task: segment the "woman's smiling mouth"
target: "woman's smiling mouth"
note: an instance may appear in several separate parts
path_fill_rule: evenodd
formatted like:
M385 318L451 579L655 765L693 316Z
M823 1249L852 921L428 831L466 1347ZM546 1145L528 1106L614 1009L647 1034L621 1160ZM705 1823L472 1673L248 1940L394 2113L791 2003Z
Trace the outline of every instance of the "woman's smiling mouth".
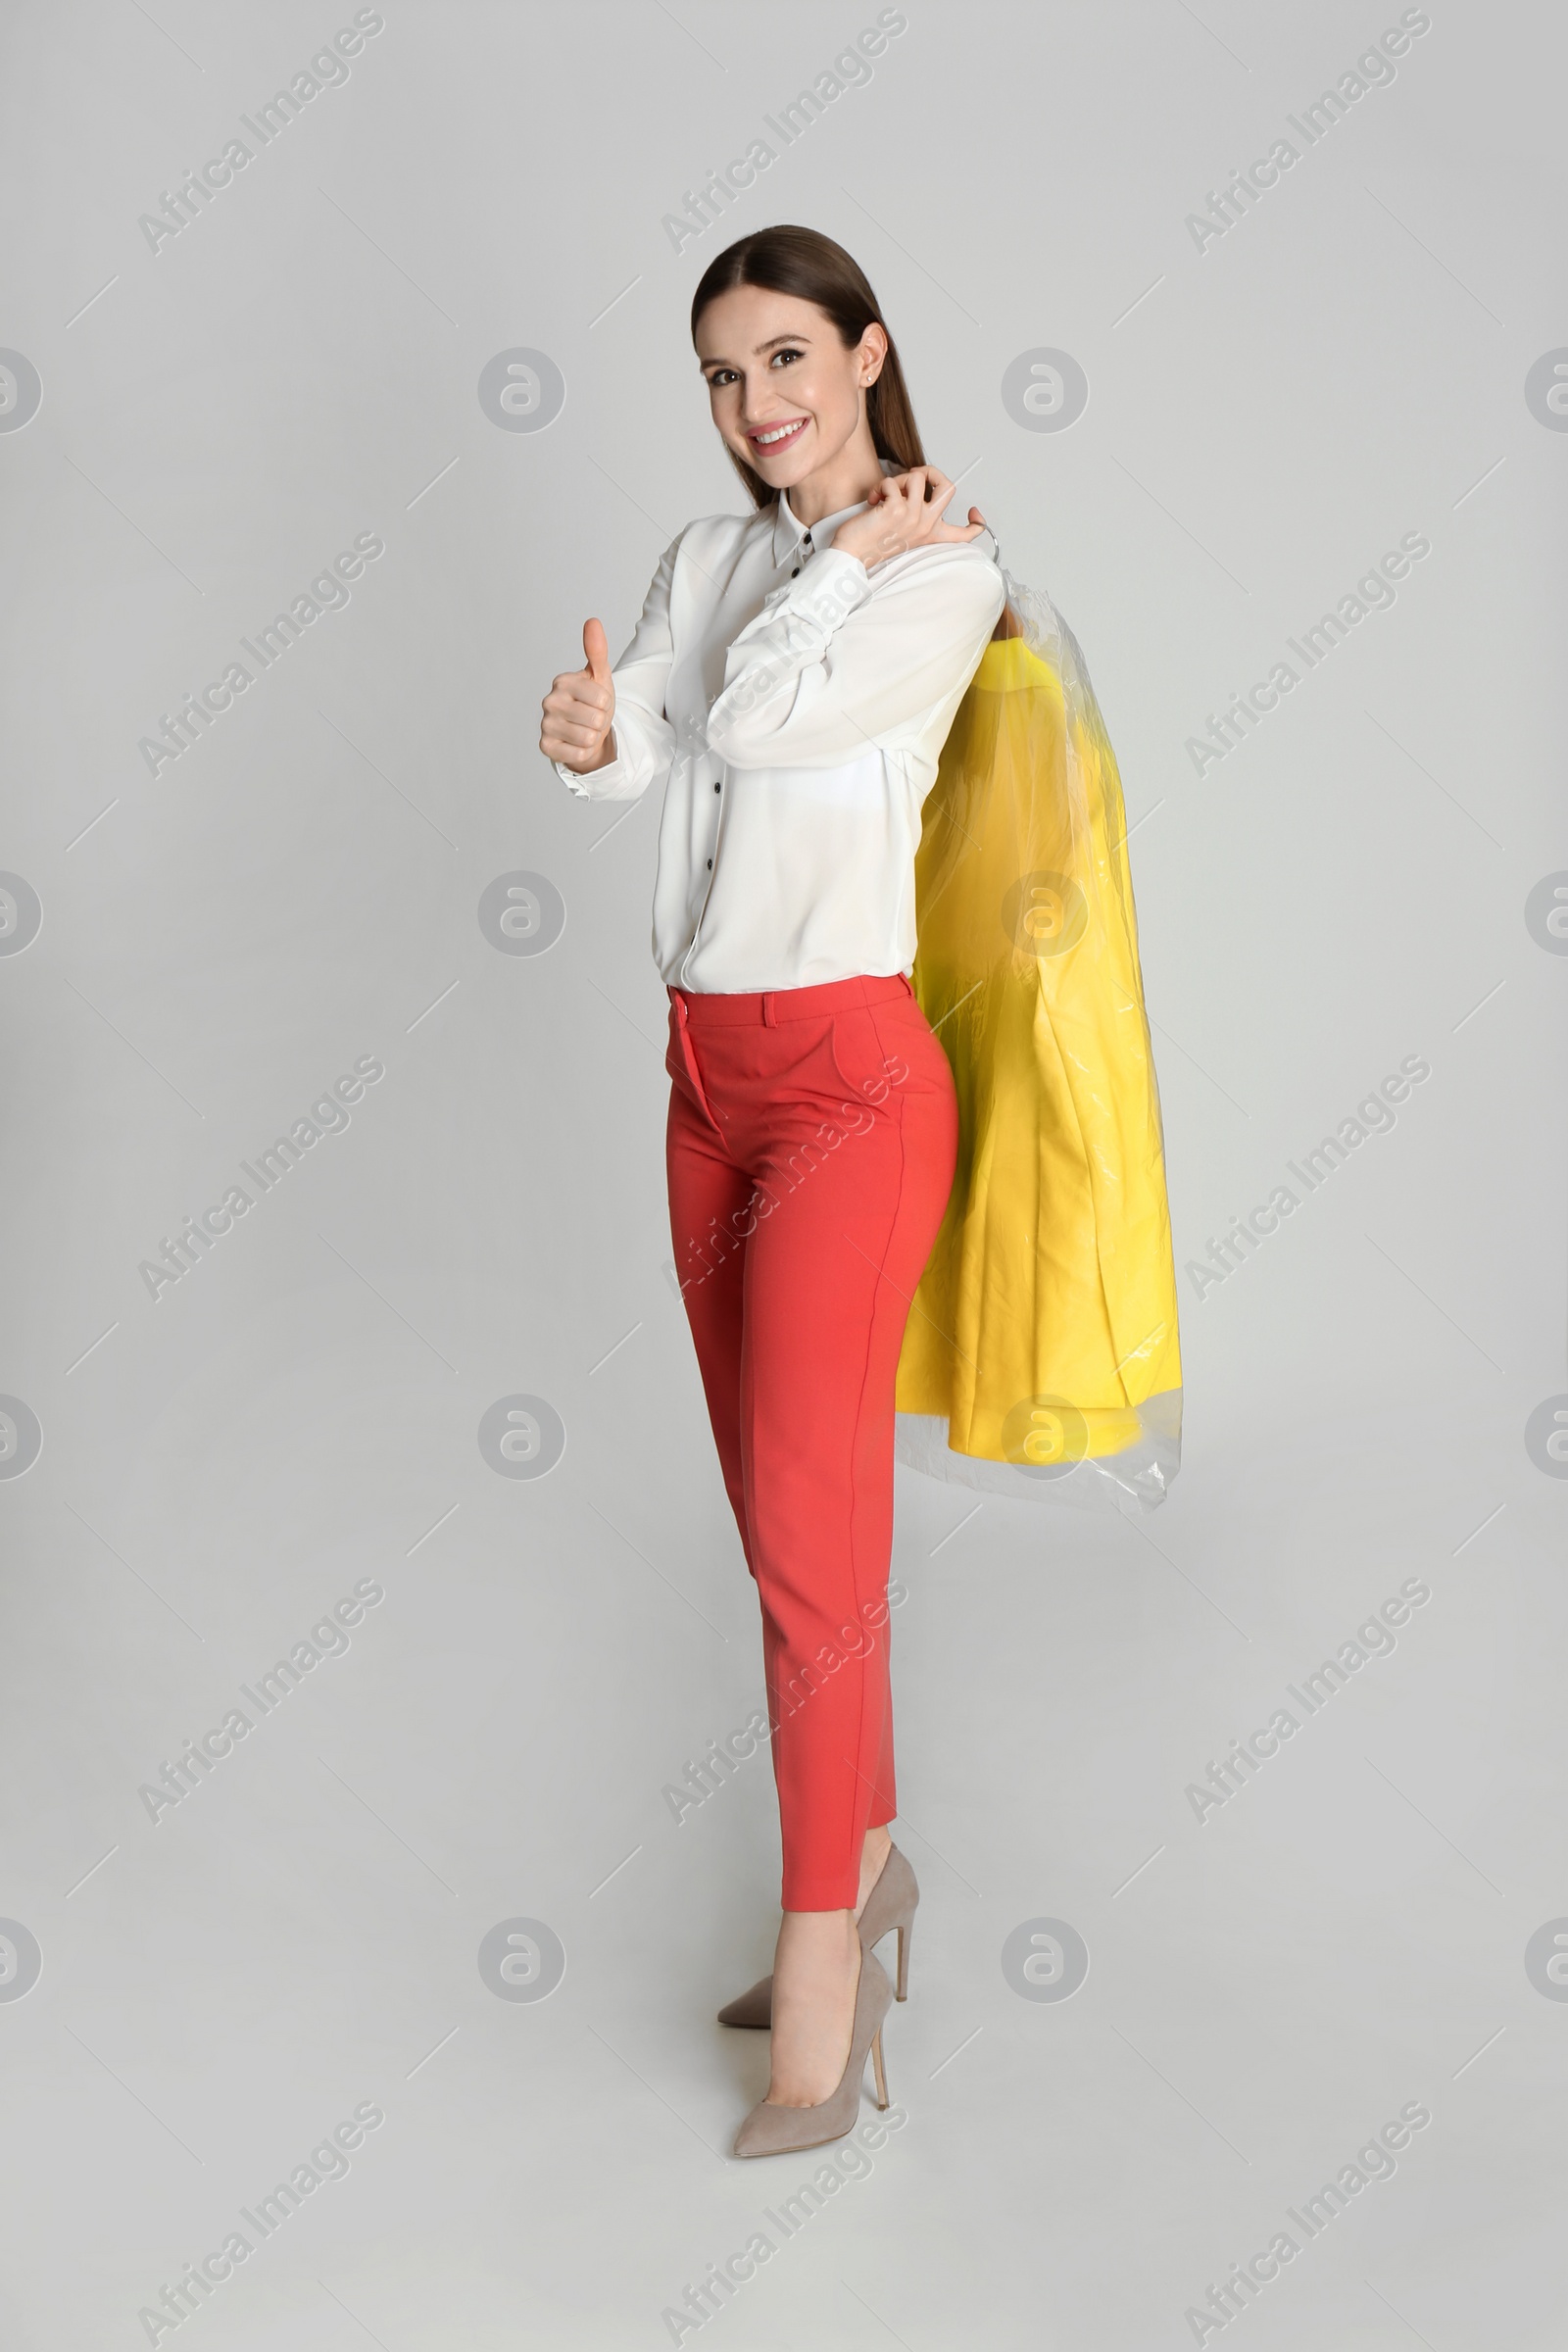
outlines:
M764 456L782 453L790 448L810 423L809 417L803 416L781 423L773 423L749 430L747 436L755 451Z

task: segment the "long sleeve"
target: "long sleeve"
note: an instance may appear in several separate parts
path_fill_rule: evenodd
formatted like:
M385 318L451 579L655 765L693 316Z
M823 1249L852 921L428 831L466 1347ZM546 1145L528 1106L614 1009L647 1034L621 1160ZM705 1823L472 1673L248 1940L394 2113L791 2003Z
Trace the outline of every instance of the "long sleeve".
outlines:
M674 732L664 713L665 692L672 662L670 596L675 560L680 537L665 550L646 595L641 615L629 645L612 667L615 698L613 725L617 759L591 773L580 775L558 760L553 763L564 783L579 797L596 801L628 801L638 799L650 785L667 777L673 755Z
M909 971L917 950L914 861L945 741L1004 602L994 547L958 540L914 548L871 568L833 544L854 507L806 530L784 497L749 514L703 515L686 524L658 566L633 638L613 666L615 759L586 777L560 765L562 780L581 801L631 804L656 783L661 802L653 916L654 956L666 986L695 994L786 990Z
M801 576L773 596L728 648L724 687L707 715L709 747L734 768L826 768L854 760L872 748L895 749L901 733L917 732L932 710L959 695L977 665L1005 599L998 566L956 543L924 550L872 578L859 559L829 546L804 567Z

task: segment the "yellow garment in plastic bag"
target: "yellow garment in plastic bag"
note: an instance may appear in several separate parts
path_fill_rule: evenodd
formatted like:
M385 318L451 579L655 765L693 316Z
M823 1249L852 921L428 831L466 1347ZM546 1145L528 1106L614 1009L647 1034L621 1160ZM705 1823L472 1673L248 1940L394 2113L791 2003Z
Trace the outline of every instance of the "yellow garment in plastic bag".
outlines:
M1019 634L990 642L952 725L925 811L916 870L918 947L912 986L954 1068L961 1121L957 1167L948 1210L908 1318L898 1376L898 1455L908 1464L959 1483L1042 1500L1106 1505L1134 1515L1161 1501L1180 1463L1181 1384L1175 1281L1159 1104L1144 1004L1119 773L1078 646L1049 599L1004 575Z

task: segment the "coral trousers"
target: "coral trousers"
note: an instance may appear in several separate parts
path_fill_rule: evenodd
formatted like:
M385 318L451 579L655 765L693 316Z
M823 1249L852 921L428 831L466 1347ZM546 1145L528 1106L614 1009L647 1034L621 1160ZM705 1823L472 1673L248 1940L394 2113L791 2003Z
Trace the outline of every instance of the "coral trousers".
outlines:
M957 1110L950 1066L906 979L895 974L753 995L670 992L668 1182L674 1256L728 1495L759 1594L783 1851L782 1905L787 1911L853 1908L864 1833L896 1812L888 1651L888 1586L893 1521L895 1380L905 1325L951 1193L957 1143Z

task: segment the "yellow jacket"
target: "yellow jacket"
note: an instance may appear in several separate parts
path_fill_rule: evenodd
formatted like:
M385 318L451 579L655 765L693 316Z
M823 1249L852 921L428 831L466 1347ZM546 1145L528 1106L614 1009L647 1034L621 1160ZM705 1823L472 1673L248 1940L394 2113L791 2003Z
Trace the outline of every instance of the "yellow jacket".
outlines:
M960 1113L959 1159L948 1211L909 1316L898 1378L899 1458L959 1483L1047 1500L1106 1505L1135 1514L1161 1501L1180 1460L1181 1383L1175 1283L1159 1105L1143 995L1119 773L1077 644L1048 599L1007 578L1009 634L989 644L954 721L926 808L916 868L918 946L912 986L954 1067Z

